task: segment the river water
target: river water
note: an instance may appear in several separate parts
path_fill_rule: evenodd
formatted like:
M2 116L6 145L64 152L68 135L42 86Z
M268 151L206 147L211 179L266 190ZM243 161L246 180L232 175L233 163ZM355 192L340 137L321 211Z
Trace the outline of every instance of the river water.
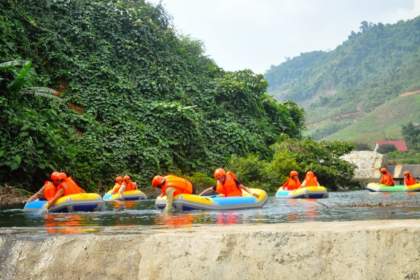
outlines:
M365 191L355 191L347 192L330 193L330 198L317 200L303 199L277 199L271 196L264 208L235 211L196 211L164 215L161 211L154 209L154 200L149 200L138 202L114 203L106 204L102 211L87 213L46 214L38 215L27 213L19 209L0 210L0 233L26 232L28 234L73 234L102 232L113 228L119 232L137 232L148 229L161 228L171 228L197 226L204 224L226 225L235 224L286 223L313 221L338 221L392 219L420 219L420 193L372 193Z

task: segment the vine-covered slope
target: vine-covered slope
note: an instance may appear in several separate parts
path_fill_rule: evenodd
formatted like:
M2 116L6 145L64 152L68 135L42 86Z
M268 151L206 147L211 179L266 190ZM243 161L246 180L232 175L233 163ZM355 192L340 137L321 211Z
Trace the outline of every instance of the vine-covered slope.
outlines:
M0 182L23 183L35 190L52 169L65 170L78 179L85 187L94 188L109 185L116 174L129 173L142 182L148 182L153 174L171 171L187 174L196 171L208 171L217 166L224 165L232 154L243 155L250 153L268 154L270 146L282 132L292 137L299 136L303 122L302 111L293 103L278 103L265 94L267 84L263 77L248 71L226 72L205 56L200 43L179 35L174 30L162 6L154 6L143 1L117 0L55 0L23 1L5 0L0 2ZM54 89L52 96L48 90L40 86Z

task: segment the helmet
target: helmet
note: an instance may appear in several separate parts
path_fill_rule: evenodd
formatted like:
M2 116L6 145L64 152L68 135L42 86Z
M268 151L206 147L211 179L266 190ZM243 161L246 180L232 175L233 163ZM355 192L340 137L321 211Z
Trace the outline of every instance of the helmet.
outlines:
M161 186L164 183L165 179L163 176L158 175L156 176L152 179L152 186L156 188L157 187Z
M290 177L297 176L298 176L298 172L294 170L292 170L289 175Z
M123 178L124 181L128 181L131 180L131 177L127 175L126 174Z
M50 177L52 181L57 181L60 173L61 172L55 171L51 173Z
M223 168L219 168L217 169L216 169L214 173L214 177L216 180L221 178L222 177L226 175L226 173L224 169Z
M115 182L118 183L122 182L123 181L123 177L122 176L118 176L115 178Z
M59 172L57 179L58 180L65 180L67 177L66 173L62 172Z
M383 175L384 174L387 172L387 169L383 167L380 169L380 171Z

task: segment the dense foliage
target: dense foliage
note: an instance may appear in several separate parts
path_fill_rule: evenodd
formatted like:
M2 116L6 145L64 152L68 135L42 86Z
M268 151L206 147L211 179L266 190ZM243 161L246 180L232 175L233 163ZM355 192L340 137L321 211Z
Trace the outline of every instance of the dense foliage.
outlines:
M420 152L420 124L416 125L410 122L402 127L402 133L407 144L410 150Z
M299 138L303 122L303 111L292 102L280 104L265 93L267 84L263 77L249 71L225 72L204 54L200 43L176 34L164 10L140 0L73 0L57 0L23 1L5 0L0 2L0 117L0 183L25 184L33 191L53 169L65 170L79 180L83 186L92 189L103 189L110 185L115 174L131 174L144 185L157 173L175 172L186 174L201 172L209 174L211 169L225 164L233 153L239 156L254 153L267 158L271 152L269 148L281 133ZM194 178L205 178L196 173Z
M232 157L229 163L229 168L238 172L239 179L254 187L261 187L272 192L276 191L279 186L284 182L290 171L294 169L299 172L302 181L305 175L305 172L311 170L315 172L321 184L332 190L342 189L348 189L357 186L350 181L355 167L339 158L353 149L353 145L343 142L321 142L319 143L309 139L292 139L281 137L275 144L271 146L272 154L271 158L263 159L255 154L251 154L245 157Z
M327 52L318 51L303 54L271 68L265 76L269 83L269 91L278 98L282 100L292 100L304 106L307 112L308 127L312 135L318 139L324 138L353 124L380 105L394 99L403 93L410 94L416 94L420 88L420 16L412 20L402 21L395 24L374 24L362 22L359 32L352 32L348 39L334 50ZM411 116L413 122L419 114ZM394 124L392 120L384 129ZM347 135L342 135L341 139L346 139Z

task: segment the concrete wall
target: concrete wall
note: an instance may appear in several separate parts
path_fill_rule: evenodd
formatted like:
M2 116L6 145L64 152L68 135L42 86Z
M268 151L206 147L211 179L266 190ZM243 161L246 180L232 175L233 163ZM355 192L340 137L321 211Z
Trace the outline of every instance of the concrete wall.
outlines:
M36 239L14 233L8 233L0 230L0 279L7 279L198 279L420 279L420 222L415 220L338 222L264 225L210 226L205 226L174 230L155 230L129 234L115 230L108 234L59 235Z

